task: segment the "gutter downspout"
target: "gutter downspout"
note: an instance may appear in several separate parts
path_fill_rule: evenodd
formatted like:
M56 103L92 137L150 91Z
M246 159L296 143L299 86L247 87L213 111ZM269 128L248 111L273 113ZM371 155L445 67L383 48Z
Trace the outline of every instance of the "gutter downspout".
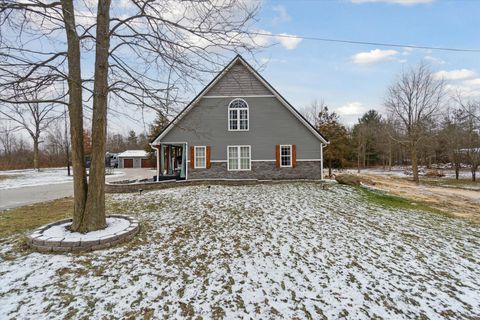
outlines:
M327 144L325 144L321 143L320 155L321 163L321 180L324 180L324 172L323 174L324 169L323 162L323 148L327 146Z
M160 164L159 166L160 158L160 151L158 147L153 145L154 144L150 143L148 144L152 147L151 148L156 150L156 156L157 154L156 161L156 170L157 178L156 182L160 181L159 180L160 172Z

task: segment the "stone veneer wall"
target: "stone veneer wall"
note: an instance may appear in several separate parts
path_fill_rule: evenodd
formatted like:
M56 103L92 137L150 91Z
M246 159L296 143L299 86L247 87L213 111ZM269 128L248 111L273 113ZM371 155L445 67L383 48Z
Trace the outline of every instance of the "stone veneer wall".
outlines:
M285 167L277 168L274 161L251 161L251 171L228 171L226 162L219 163L215 162L211 162L211 168L207 169L188 169L188 179L249 179L272 180L305 179L321 179L321 165L320 161L298 161L296 167L292 168Z

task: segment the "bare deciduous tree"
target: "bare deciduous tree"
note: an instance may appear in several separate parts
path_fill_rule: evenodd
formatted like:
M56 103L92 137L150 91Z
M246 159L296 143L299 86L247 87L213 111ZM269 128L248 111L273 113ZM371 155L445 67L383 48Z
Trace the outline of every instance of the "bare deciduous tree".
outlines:
M26 102L17 104L16 103L3 106L0 110L0 117L13 123L15 129L26 131L32 140L33 146L33 169L40 170L39 157L39 146L42 141L40 139L42 134L48 129L51 124L61 116L61 113L56 112L54 104L40 104L36 102L27 102L37 100L37 92L30 97L21 97L20 99ZM18 96L22 96L19 93Z
M68 97L61 93L54 93L36 103L55 103L68 105L74 179L74 211L71 230L85 232L105 227L104 184L104 161L108 100L111 105L154 109L168 115L167 105L172 105L173 91L191 91L206 74L218 70L232 51L250 51L256 47L254 34L248 33L259 6L251 1L233 0L196 0L182 1L160 0L134 0L110 3L110 0L99 0L96 8L88 7L88 2L74 2L70 0L47 2L32 0L22 2L3 0L0 5L0 90L7 93L0 98L0 102L13 103L13 88L19 87L26 92L32 92L44 87L68 83ZM92 121L92 161L90 171L90 180L87 184L83 145L84 107L88 112L91 105L93 110ZM90 64L95 59L95 72L82 71L82 57ZM48 42L49 46L38 46L40 41Z
M444 119L442 125L442 129L439 134L440 136L440 140L444 147L447 154L448 160L452 163L455 173L455 177L458 181L462 160L462 154L460 151L464 145L465 141L465 132L462 119L463 118L463 114L462 110L456 109L447 109L445 113Z
M0 141L2 152L0 155L2 155L5 160L10 158L13 152L14 147L16 143L16 139L14 133L16 130L10 126L9 122L5 122L0 125Z
M420 64L418 67L402 73L397 81L388 88L385 105L394 117L399 119L407 139L406 143L409 149L413 175L413 180L417 183L419 182L418 169L418 147L420 140L424 137L425 127L432 118L436 116L442 104L444 97L444 81L440 79L435 78L431 70L425 64Z
M459 122L462 128L462 138L461 143L464 148L460 152L468 162L471 171L472 181L476 181L476 172L480 164L480 101L472 98L465 97L461 92L457 92L453 99L456 102L458 107L457 116Z
M320 114L325 108L329 108L328 107L323 98L319 100L314 100L309 106L305 107L301 110L302 115L314 126L318 128L319 125L321 120L320 118Z

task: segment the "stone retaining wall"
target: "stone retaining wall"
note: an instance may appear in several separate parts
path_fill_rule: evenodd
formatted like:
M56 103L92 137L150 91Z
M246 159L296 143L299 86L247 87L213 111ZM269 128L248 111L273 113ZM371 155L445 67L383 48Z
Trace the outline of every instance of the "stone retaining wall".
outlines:
M64 219L41 227L37 229L32 233L27 236L27 244L33 249L40 252L72 252L91 251L108 248L127 241L133 238L139 232L139 225L138 220L130 216L118 215L111 215L108 217L117 217L126 219L130 221L130 226L126 229L120 232L94 240L75 241L69 240L50 240L42 235L43 231L53 226L73 221L70 219Z
M247 171L227 171L227 162L215 162L211 163L211 168L207 169L188 169L188 179L249 179L270 180L305 179L321 179L321 161L299 161L295 167L283 167L277 168L274 161L251 161L251 170Z

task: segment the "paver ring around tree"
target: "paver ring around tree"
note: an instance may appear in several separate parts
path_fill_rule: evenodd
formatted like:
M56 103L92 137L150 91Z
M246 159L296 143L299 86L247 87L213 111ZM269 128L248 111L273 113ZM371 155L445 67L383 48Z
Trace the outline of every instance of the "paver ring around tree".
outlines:
M41 227L35 230L27 236L27 242L30 247L37 251L44 252L71 252L90 251L108 248L131 239L139 232L139 225L138 220L132 217L123 215L111 215L107 217L107 226L105 229L89 232L84 234L76 232L71 232L67 227L71 225L72 219L61 220Z

